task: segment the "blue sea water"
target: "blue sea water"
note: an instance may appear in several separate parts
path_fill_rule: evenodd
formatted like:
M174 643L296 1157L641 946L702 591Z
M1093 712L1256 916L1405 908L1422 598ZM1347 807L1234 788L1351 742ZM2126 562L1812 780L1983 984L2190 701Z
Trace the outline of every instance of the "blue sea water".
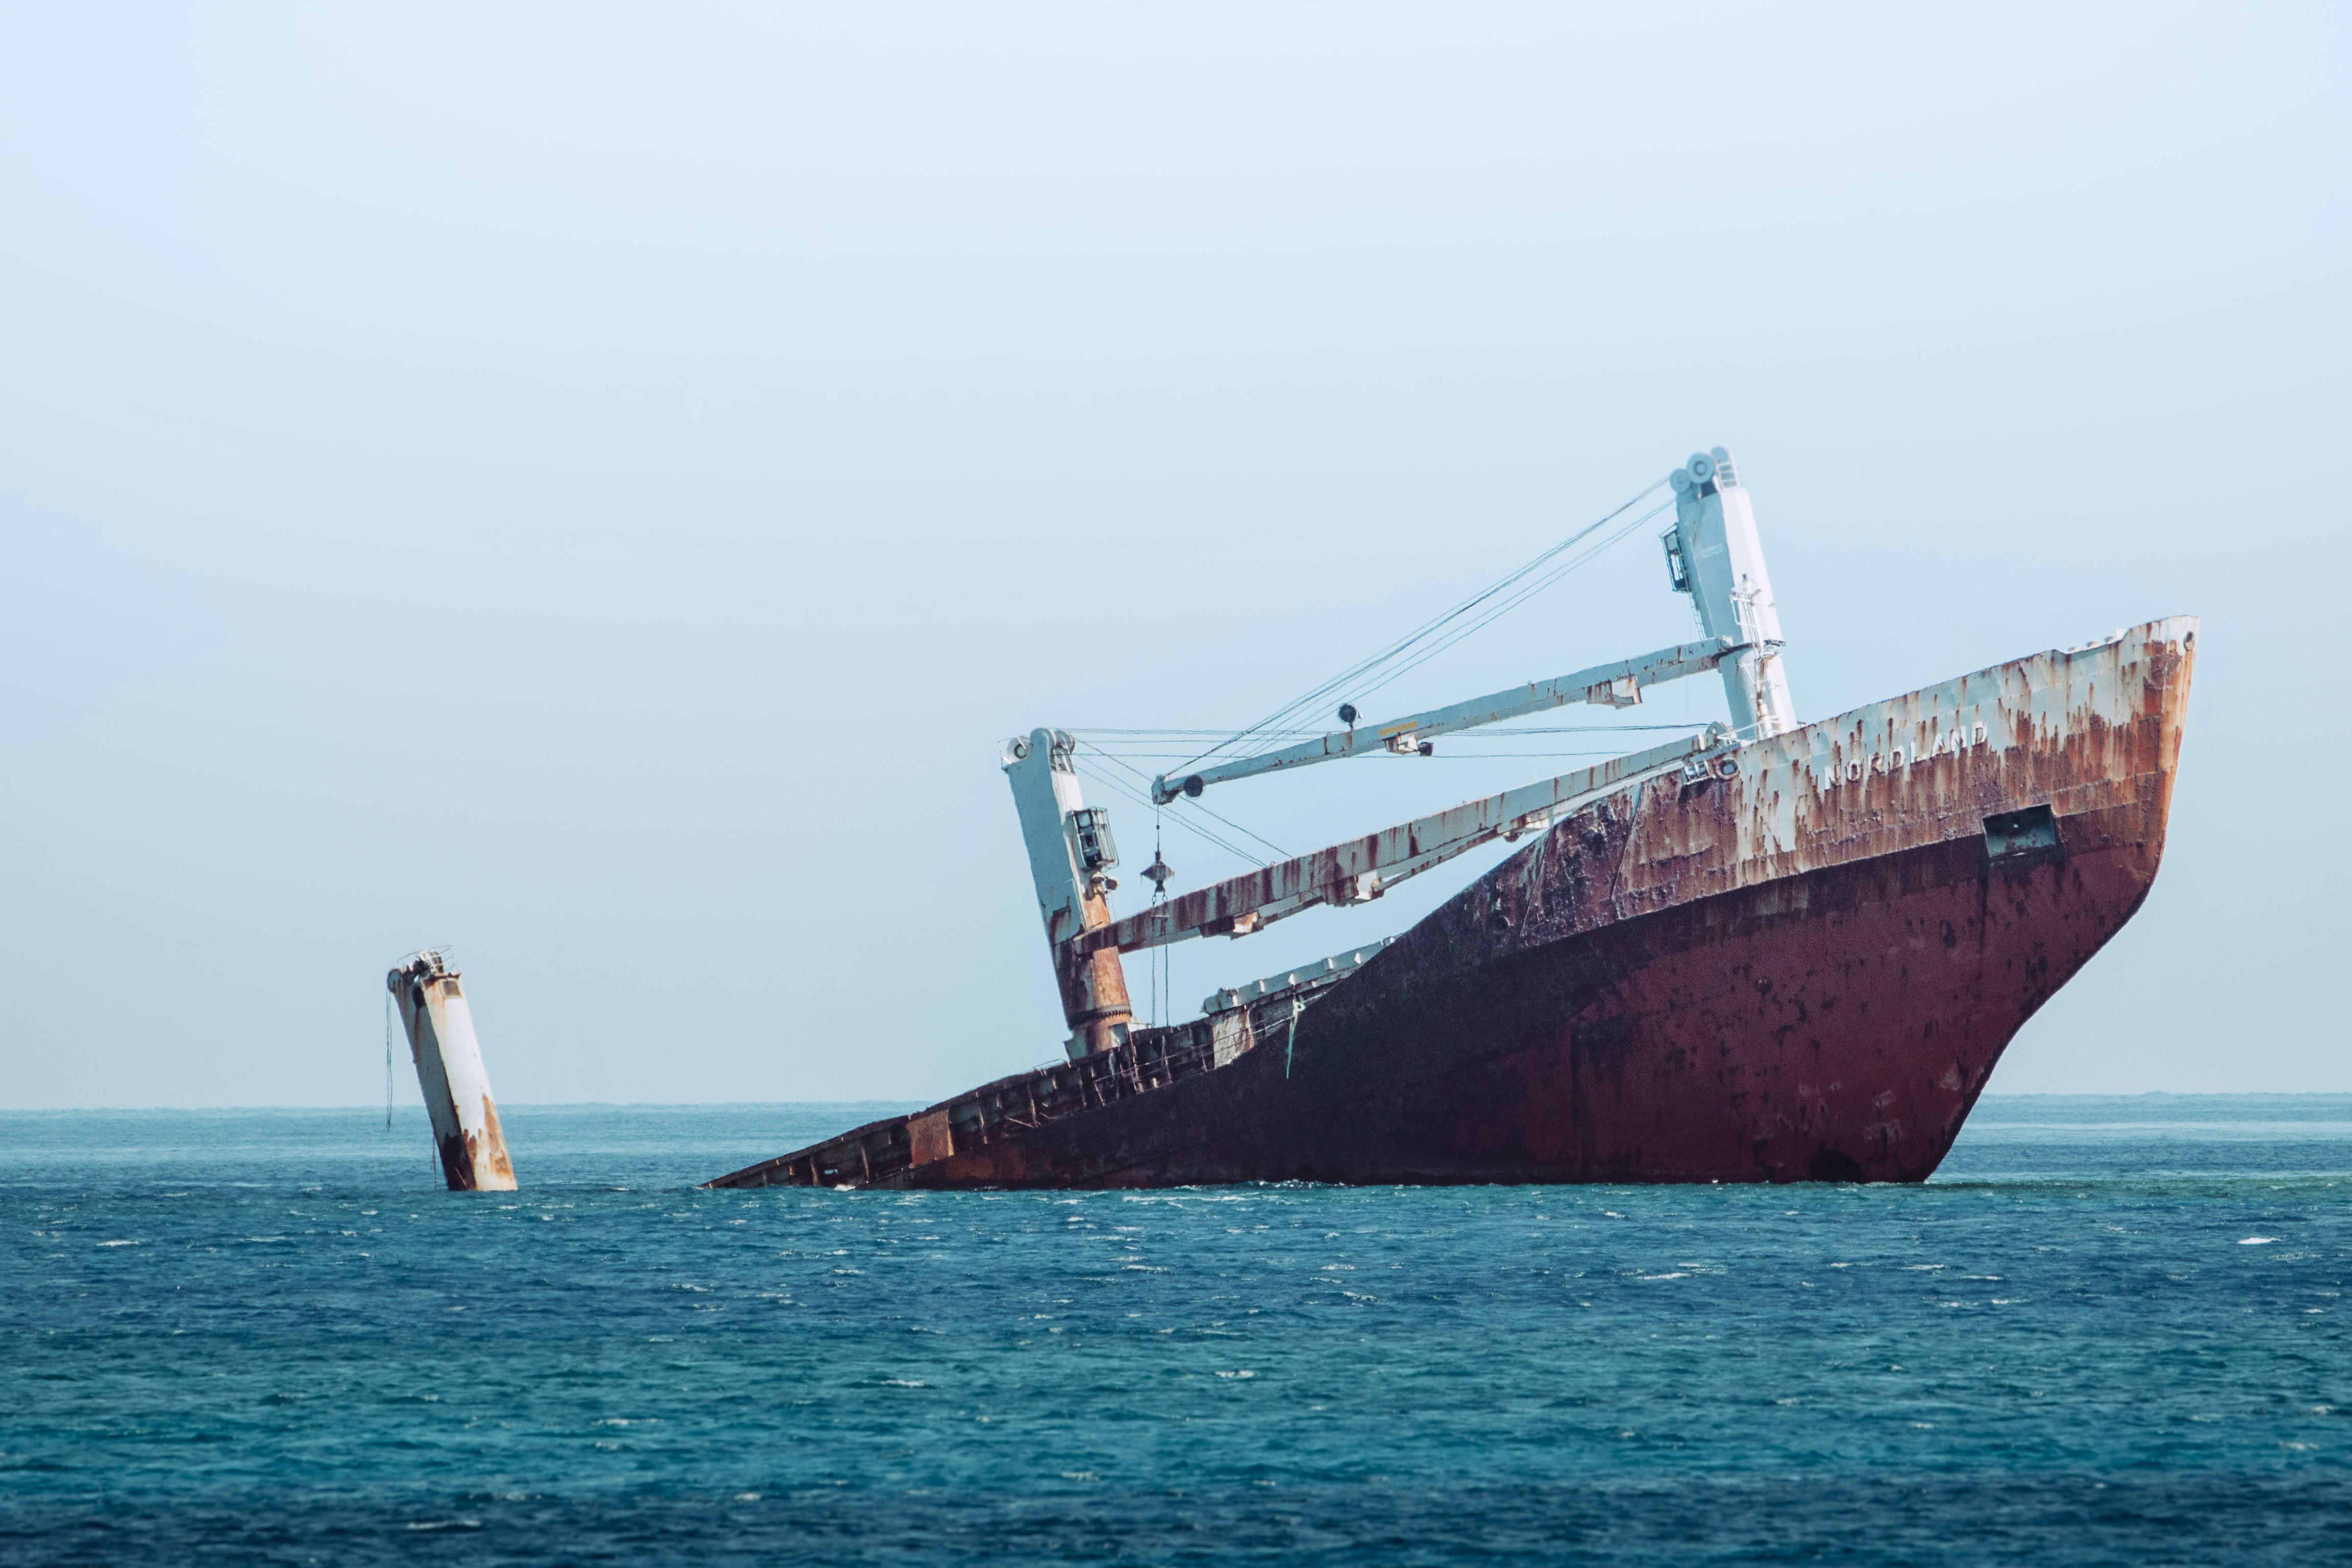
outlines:
M1988 1100L1926 1187L1350 1189L1293 1186L1098 1194L709 1193L691 1184L888 1110L889 1106L508 1107L520 1193L450 1196L433 1178L421 1115L348 1111L0 1113L0 1562L15 1563L2294 1563L2352 1561L2352 1364L2343 1294L2352 1253L2352 1096Z

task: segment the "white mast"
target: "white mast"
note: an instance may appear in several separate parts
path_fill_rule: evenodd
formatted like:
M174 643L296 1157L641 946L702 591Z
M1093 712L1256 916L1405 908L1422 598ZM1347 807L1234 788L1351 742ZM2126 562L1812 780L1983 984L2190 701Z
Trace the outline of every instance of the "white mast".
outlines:
M1707 635L1727 639L1733 646L1717 666L1724 683L1734 730L1743 741L1769 738L1796 727L1798 722L1781 662L1782 633L1751 507L1727 449L1717 445L1709 453L1696 454L1669 477L1677 506L1677 528L1665 538L1677 589L1692 593Z
M517 1185L457 969L446 949L425 949L389 971L385 983L396 1000L411 1046L446 1184L450 1190L515 1190Z
M1073 1031L1066 1048L1071 1061L1125 1042L1131 1026L1132 1010L1117 947L1082 953L1074 945L1080 935L1111 924L1105 893L1117 885L1108 872L1118 860L1105 810L1086 808L1073 760L1076 741L1065 731L1040 728L1003 742L1000 758L1014 795L1042 920L1054 958L1068 1025Z

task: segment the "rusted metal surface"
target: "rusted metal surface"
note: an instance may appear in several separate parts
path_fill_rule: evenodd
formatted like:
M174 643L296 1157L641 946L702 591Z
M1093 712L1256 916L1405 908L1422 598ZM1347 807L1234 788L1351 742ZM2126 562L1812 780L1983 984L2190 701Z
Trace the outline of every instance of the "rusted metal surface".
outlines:
M1289 992L1171 1029L1141 1029L1100 1052L1003 1079L915 1113L872 1122L817 1145L738 1171L705 1184L718 1188L797 1186L846 1186L919 1185L917 1172L971 1156L1039 1129L1162 1091L1232 1063L1268 1035L1280 1040L1297 1013Z
M1089 951L1075 944L1063 944L1053 950L1066 1019L1073 1031L1072 1054L1076 1055L1105 1050L1127 1039L1132 1028L1132 1008L1118 949L1108 946ZM1087 929L1099 930L1111 924L1108 904L1099 890L1088 890L1083 901Z
M2015 1031L2137 911L2159 866L2193 662L2195 620L2155 622L2096 643L2019 660L1744 747L1732 776L1657 777L1573 812L1359 967L1310 998L1275 996L1247 1011L1137 1037L1101 1058L1002 1081L946 1103L950 1150L917 1162L901 1117L722 1179L715 1185L863 1184L905 1186L1127 1186L1303 1178L1348 1182L1921 1180L1934 1171Z
M397 1003L412 1051L445 1181L450 1190L515 1190L517 1182L484 1068L459 974L444 950L425 949L397 966L387 974L386 985Z

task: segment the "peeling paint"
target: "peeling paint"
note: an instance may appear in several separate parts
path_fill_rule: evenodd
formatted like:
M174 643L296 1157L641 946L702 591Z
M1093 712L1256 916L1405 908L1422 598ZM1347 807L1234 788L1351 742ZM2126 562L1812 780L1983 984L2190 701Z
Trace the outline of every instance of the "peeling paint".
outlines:
M481 1059L460 977L445 950L425 949L389 971L385 982L397 1004L411 1048L446 1184L450 1190L514 1190L518 1186Z
M1136 1186L1263 1180L1459 1182L1921 1180L1934 1171L2017 1030L2138 910L2160 862L2198 634L2183 616L1971 674L1740 747L1733 768L1654 775L1572 811L1382 950L1328 984L1172 1029L1139 1030L1116 1048L997 1083L718 1179L712 1186ZM1992 835L2032 852L1995 854L1986 821L2047 808L2048 827ZM909 1123L945 1116L952 1146L911 1139Z

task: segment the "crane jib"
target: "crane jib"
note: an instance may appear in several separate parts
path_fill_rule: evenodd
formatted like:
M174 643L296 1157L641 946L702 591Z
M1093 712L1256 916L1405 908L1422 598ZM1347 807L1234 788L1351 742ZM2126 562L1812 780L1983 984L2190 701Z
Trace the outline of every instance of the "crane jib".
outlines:
M1247 934L1277 918L1313 905L1358 904L1381 895L1389 886L1497 838L1515 838L1593 800L1675 768L1699 779L1734 760L1740 743L1719 725L1706 732L1475 801L1233 878L1078 935L1069 943L1072 952L1133 951L1202 936Z

